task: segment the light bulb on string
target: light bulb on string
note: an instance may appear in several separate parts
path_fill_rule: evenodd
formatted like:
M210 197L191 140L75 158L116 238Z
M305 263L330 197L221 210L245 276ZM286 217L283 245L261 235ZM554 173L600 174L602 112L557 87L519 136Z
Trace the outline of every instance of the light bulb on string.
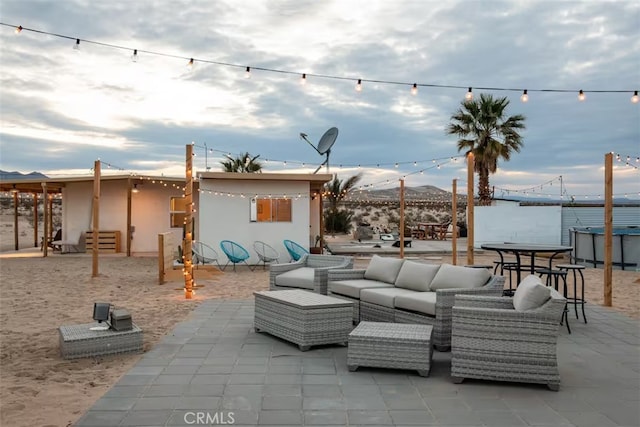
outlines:
M131 57L132 62L136 63L138 59L138 56L137 49L134 49L134 51Z
M303 73L301 78L300 80L300 84L304 86L307 82L306 73Z
M524 104L525 103L528 101L529 97L528 96L528 92L526 88L523 92L523 94L521 96L521 100Z
M15 28L15 34L17 34L21 33L21 32L23 28L21 25Z
M80 49L80 39L76 39L76 41L73 47L73 48L75 51L79 51Z
M249 66L247 66L246 69L245 74L245 78L248 79L251 77L251 70Z
M472 87L469 87L468 91L465 96L465 98L467 101L471 101L473 98L473 96Z
M586 97L586 96L583 91L584 90L579 90L578 100L582 102L585 101Z
M631 102L634 103L634 104L639 102L640 101L638 93L638 91L636 90L631 98Z
M194 59L192 58L190 58L189 63L188 61L187 67L190 71L191 70L194 68L195 62L194 64ZM192 145L194 144L193 142Z
M416 83L414 83L411 89L411 94L415 96L418 92L418 88Z
M362 83L361 79L358 79L357 83L355 87L355 89L357 92L361 92L362 90Z

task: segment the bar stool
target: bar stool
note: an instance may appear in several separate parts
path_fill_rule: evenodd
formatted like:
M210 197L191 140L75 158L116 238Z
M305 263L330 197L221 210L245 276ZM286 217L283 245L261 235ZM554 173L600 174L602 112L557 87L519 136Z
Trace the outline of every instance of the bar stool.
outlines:
M583 318L585 325L587 321L584 308L586 302L584 298L584 277L582 271L586 267L578 264L560 264L555 267L568 272L572 271L573 275L573 297L567 298L568 303L574 305L574 309L576 317L576 319L579 319L577 307L579 304L581 307ZM580 295L578 295L577 288L577 276L576 272L579 274L581 281Z
M503 275L505 270L509 272L509 289L503 291L503 296L513 296L516 288L517 288L517 283L514 289L513 284L512 273L518 269L517 262L508 262L494 261L495 266L494 269L494 274L496 274L499 267L500 271L500 274Z
M569 335L571 331L568 320L568 306L569 300L567 297L567 284L566 280L567 272L566 270L543 268L539 268L534 271L541 277L546 276L545 282L547 287L553 285L556 291L559 291L559 282L561 278L563 282L563 296L567 301L560 324L562 325L563 320L566 324Z

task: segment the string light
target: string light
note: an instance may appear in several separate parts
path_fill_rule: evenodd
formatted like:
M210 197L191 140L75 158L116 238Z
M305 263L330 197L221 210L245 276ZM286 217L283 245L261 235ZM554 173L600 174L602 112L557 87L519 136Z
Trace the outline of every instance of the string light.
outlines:
M355 89L357 92L361 92L362 90L362 84L361 79L358 79L357 83L355 87Z
M469 86L468 91L465 96L465 98L467 101L471 101L473 98L473 94L472 87L470 87Z
M248 65L246 68L245 74L245 78L248 79L251 77L251 69Z
M0 26L4 26L9 27L17 33L26 31L77 41L73 49L79 49L80 39L71 36L44 31L0 22ZM300 72L262 67L252 67L246 66L246 73L245 77L249 78L250 74L251 68L282 74L302 75ZM628 93L633 94L630 101L637 104L640 100L637 94L637 90L591 90L587 92L602 93ZM189 57L154 51L136 49L141 53L152 55L181 59L190 61ZM117 49L121 49L130 51L134 50L133 48L124 46L83 39L83 42ZM404 85L410 85L412 91L419 83L403 82L387 80L365 80L372 82L383 84ZM204 63L237 68L245 68L244 65L201 59L198 58L197 61ZM353 80L353 78L333 75L313 74L305 73L305 77L313 76L319 78L338 80ZM461 89L467 86L457 85L436 84L420 83L420 86L436 88L455 89ZM526 89L523 91L542 92L565 93L576 92L572 89ZM475 87L479 90L520 92L524 89L497 87ZM472 87L470 87L464 99L469 100L473 99ZM359 88L355 89L359 91L362 89L362 79L358 79ZM586 98L584 90L580 90L581 98Z
M523 93L521 97L521 101L524 103L526 103L528 100L528 93L527 89L524 89Z
M194 59L192 58L191 57L187 65L187 68L191 70L192 68L193 70L194 64Z
M411 89L411 94L415 96L418 92L418 88L416 83L414 83Z
M133 63L137 62L138 58L137 48L136 50L135 48L131 58Z
M303 73L300 81L301 85L306 85L307 80L306 75L306 73Z
M578 100L582 102L585 101L586 97L586 96L583 91L584 90L579 90Z
M80 49L80 39L76 39L76 41L73 47L74 50L79 51Z

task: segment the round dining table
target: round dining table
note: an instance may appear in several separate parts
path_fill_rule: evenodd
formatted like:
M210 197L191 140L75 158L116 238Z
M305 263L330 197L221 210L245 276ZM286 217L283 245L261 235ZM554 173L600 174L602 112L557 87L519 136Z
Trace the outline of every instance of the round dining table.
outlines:
M516 267L517 283L521 282L521 271L523 269L520 256L528 254L530 257L530 262L529 266L531 275L535 273L535 260L536 254L546 254L550 255L548 268L552 269L553 258L560 254L572 251L574 247L561 245L547 244L519 243L486 243L481 245L481 249L496 251L500 257L500 262L504 264L504 254L513 254L516 259Z

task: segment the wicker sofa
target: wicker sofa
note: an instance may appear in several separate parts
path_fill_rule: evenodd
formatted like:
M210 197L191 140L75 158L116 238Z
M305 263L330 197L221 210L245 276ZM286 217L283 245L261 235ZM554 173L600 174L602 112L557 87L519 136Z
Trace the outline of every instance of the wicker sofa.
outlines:
M559 390L560 378L557 361L557 341L561 319L566 305L566 300L556 291L543 285L536 276L530 276L521 282L513 298L460 295L456 296L453 310L451 375L454 382L459 383L466 378L546 384L553 391ZM534 291L542 292L542 297L538 302L522 307L522 300L518 303L520 295L535 287Z
M355 269L351 270L333 269L328 272L328 295L349 300L354 302L353 322L368 321L403 323L428 324L433 326L433 343L438 350L445 351L449 349L451 344L451 316L455 294L486 295L502 296L504 277L494 276L487 270L462 267L446 264L434 265L392 258L385 258L375 255L366 269Z
M353 266L353 258L346 256L318 255L307 254L301 257L298 261L289 263L277 264L270 264L269 277L270 290L303 289L310 290L323 295L327 295L327 289L328 271L335 269L351 269Z

